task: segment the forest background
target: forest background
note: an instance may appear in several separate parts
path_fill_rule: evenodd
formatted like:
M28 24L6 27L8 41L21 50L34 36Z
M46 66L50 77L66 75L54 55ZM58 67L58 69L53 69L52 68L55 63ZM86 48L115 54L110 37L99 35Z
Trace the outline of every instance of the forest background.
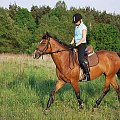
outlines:
M94 49L97 50L103 50L120 51L120 14L110 13L108 13L105 11L102 12L90 7L80 8L78 9L74 7L71 7L68 11L66 3L63 1L58 1L53 9L48 6L32 6L30 11L26 8L22 8L16 4L10 4L8 9L4 8L0 8L0 53L22 53L31 54L35 50L36 46L41 39L43 35L45 32L49 32L52 36L56 37L61 41L66 42L64 43L69 44L73 37L74 33L74 24L72 24L72 18L73 14L77 13L81 13L83 17L83 20L86 25L88 29L87 39L88 43L89 44L93 45Z

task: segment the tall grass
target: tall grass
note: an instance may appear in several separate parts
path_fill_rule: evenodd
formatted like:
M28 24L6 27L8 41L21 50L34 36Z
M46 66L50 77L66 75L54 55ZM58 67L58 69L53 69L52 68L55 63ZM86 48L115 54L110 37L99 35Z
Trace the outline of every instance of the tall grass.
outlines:
M50 58L49 56L44 58L44 59L35 60L31 57L26 55L17 55L5 54L1 54L0 57L0 120L120 120L120 109L119 105L115 91L111 88L111 90L102 102L99 108L96 112L92 112L92 106L94 105L95 101L100 95L102 93L102 89L104 84L104 77L102 76L97 79L97 80L90 82L81 82L79 83L81 91L81 96L84 101L85 106L83 110L81 111L78 110L78 106L76 98L73 90L71 86L68 84L61 89L56 96L54 104L51 106L51 110L49 114L44 116L43 112L49 97L50 92L54 87L55 82L57 78L56 75L55 66L53 62Z

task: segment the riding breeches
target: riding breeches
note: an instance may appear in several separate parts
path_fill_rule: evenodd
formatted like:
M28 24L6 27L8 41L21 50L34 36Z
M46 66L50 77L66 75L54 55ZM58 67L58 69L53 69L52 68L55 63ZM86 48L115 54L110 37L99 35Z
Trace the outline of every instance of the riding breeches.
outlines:
M78 58L79 64L83 63L85 58L84 53L85 55L86 43L83 43L81 44L77 47L78 51Z

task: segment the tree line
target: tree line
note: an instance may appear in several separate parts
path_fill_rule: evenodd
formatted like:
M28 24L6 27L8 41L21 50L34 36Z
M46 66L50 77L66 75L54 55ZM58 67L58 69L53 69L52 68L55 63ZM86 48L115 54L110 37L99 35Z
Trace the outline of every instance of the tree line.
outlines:
M15 4L10 4L8 9L4 8L0 8L0 53L25 53L30 54L34 51L36 46L42 37L45 32L49 32L51 35L56 37L60 40L66 42L64 43L69 44L73 37L74 33L74 24L72 24L72 18L73 14L77 13L81 13L83 17L83 20L86 25L88 29L87 39L88 43L89 44L93 45L94 49L97 50L103 50L101 49L115 51L119 52L120 50L120 16L119 14L111 13L106 13L106 11L101 12L93 8L87 7L83 8L79 8L71 7L68 11L66 3L63 1L58 1L53 9L48 6L32 6L30 12L29 10L25 8L21 8L21 7Z

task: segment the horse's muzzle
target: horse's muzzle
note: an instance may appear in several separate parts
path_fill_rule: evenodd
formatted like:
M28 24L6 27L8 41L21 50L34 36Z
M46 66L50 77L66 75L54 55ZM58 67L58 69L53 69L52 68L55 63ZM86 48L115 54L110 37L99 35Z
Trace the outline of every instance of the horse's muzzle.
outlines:
M33 53L33 58L35 59L39 59L41 56L41 54L36 51Z

